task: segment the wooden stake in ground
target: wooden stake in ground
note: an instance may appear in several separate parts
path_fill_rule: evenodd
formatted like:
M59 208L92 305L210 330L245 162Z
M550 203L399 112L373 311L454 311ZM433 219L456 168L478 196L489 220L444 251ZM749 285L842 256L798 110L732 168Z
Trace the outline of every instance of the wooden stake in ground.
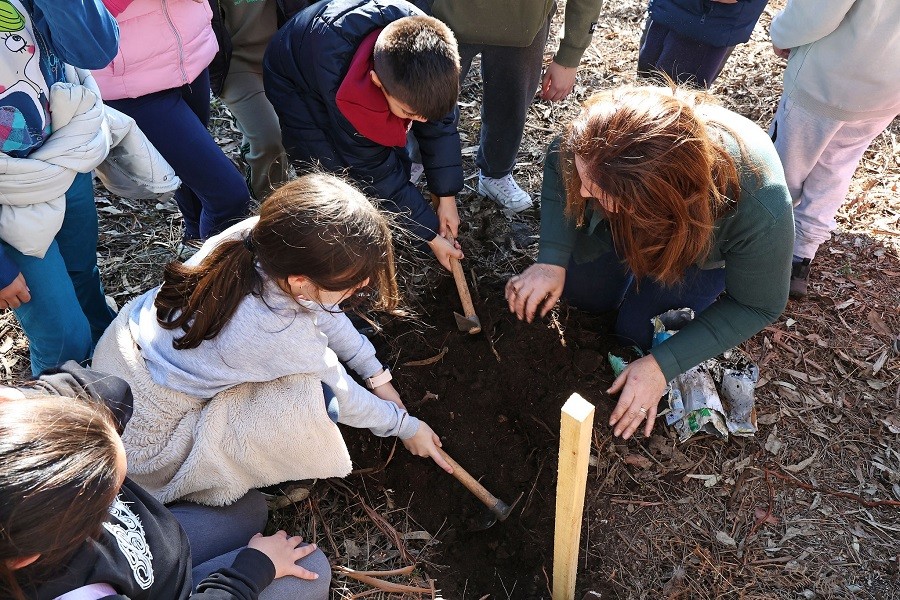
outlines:
M552 600L574 600L575 590L579 546L594 413L594 407L578 394L573 394L562 408L555 528Z

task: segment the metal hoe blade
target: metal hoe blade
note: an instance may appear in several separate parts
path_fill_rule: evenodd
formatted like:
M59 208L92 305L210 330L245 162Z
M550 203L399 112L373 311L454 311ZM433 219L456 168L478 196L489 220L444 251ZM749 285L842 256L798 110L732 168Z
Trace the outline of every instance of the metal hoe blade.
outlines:
M466 332L470 334L475 334L481 332L481 326L479 318L475 315L468 317L462 315L454 311L454 315L458 329L463 332Z
M480 531L488 529L494 525L497 521L505 521L522 498L525 492L522 492L511 505L507 505L503 501L498 499L497 503L491 508L486 507L477 514L466 519L466 527L468 531Z

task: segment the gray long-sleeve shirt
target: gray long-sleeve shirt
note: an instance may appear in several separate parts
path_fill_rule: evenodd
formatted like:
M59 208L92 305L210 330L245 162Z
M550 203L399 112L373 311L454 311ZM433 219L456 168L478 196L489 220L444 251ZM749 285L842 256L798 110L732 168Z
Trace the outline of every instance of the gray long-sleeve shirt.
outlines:
M339 404L339 422L350 426L369 429L377 436L396 435L405 440L417 433L419 421L391 402L382 400L355 382L344 369L342 362L365 379L383 368L370 341L357 331L344 313L331 313L313 302L299 303L287 294L272 280L260 273L264 282L261 296L249 295L242 300L234 314L216 337L204 341L196 348L176 350L172 342L182 331L164 329L158 323L154 302L158 288L154 288L136 299L131 319L131 331L154 381L163 386L200 398L210 398L219 392L242 383L270 381L287 375L311 374L333 389ZM188 264L197 264L221 241L243 236L259 219L254 217L243 221L207 241Z

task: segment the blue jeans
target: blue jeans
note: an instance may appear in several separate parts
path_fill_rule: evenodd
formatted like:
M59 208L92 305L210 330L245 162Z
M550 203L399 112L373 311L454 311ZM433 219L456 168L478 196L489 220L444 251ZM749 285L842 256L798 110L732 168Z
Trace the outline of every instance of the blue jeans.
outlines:
M189 239L205 239L220 232L248 215L250 208L250 194L244 177L217 145L207 129L210 115L210 88L208 71L204 70L191 84L134 98L105 101L108 105L134 118L140 128L183 181L174 196L184 218L184 238Z
M30 290L31 300L14 311L29 341L31 368L34 375L69 360L84 361L90 357L95 344L115 316L106 303L96 259L98 231L97 213L94 201L92 175L78 174L66 194L66 209L62 226L43 258L24 255L2 241L5 253L16 262Z
M615 252L608 252L595 260L580 264L571 260L567 268L566 279L562 297L572 305L585 311L599 313L619 309L614 331L623 344L636 345L646 351L650 348L653 333L651 319L666 310L687 307L699 313L713 303L725 288L725 269L702 270L692 266L685 273L681 281L668 288L652 278L644 278L638 283L631 272Z
M321 386L323 390L324 399L327 413L330 419L335 423L339 422L340 413L338 401L332 389L322 381Z

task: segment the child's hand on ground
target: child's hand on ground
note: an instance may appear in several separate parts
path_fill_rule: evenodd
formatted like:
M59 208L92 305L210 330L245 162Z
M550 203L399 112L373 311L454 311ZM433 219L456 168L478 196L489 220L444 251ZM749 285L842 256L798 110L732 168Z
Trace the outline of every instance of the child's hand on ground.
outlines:
M465 257L458 243L449 241L439 234L428 243L439 262L449 271L451 270L450 257L461 260Z
M456 203L455 196L439 197L436 207L436 212L439 219L439 235L447 239L453 240L457 237L460 220Z
M264 536L259 533L253 536L246 546L255 549L266 555L273 563L276 571L275 579L290 575L303 579L312 580L318 578L318 574L301 567L294 563L313 553L317 548L316 544L301 545L302 537L298 536L290 537L283 529L270 536Z
M449 473L453 472L452 467L446 462L438 451L438 447L442 446L440 439L424 421L420 421L418 430L414 436L406 440L402 440L405 447L414 455L424 457L430 457L434 460L436 464Z
M405 407L398 393L391 383L388 382L379 386L375 387L372 391L377 397L383 400L395 403L399 408L405 410Z

